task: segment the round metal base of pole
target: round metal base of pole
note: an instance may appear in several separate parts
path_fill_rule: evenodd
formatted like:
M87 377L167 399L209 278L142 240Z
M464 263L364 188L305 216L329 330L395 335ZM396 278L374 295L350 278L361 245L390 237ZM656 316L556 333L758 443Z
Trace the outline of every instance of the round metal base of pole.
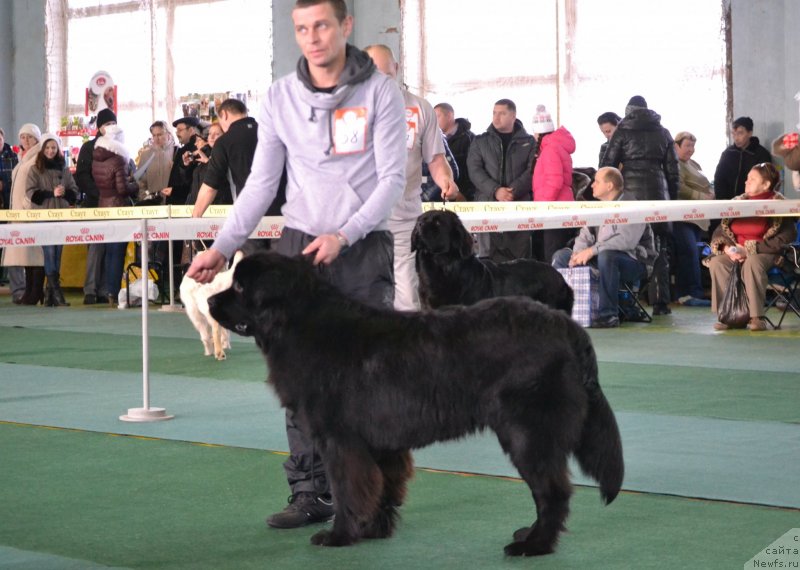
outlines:
M119 417L120 420L130 422L151 422L169 420L174 418L174 415L167 415L165 408L133 408L128 409L128 413Z
M167 304L169 305L162 305L158 310L161 312L184 313L185 311L183 307L178 305Z

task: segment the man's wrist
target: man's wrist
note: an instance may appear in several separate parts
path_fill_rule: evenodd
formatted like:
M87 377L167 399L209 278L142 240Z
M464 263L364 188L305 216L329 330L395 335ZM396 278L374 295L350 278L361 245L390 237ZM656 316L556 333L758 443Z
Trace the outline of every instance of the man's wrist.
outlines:
M335 235L339 243L340 247L342 250L350 246L349 241L343 233L339 232L338 231Z

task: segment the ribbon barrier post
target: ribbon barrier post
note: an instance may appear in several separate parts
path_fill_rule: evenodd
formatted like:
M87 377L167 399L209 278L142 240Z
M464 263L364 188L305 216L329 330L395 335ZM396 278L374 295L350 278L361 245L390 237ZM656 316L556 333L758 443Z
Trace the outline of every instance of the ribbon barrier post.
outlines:
M143 390L143 408L128 408L128 413L119 417L120 420L130 422L152 422L173 419L174 415L168 415L164 408L150 408L149 379L149 341L148 298L147 294L148 288L149 270L148 247L148 219L142 219L141 254L141 275L143 296L141 304L142 310L142 368Z

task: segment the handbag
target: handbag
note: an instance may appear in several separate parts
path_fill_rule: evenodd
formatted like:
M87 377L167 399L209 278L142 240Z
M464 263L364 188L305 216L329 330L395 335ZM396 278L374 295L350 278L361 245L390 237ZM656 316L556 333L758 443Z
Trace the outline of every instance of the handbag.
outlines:
M718 320L732 328L745 328L750 320L750 315L749 306L745 289L744 283L741 277L741 263L734 262L731 268L729 280L722 300L718 310Z

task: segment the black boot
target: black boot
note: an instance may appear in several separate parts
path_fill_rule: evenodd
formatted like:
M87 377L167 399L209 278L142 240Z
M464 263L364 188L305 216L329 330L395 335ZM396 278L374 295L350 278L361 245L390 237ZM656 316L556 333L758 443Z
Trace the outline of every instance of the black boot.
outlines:
M53 282L50 275L47 275L47 281L45 286L43 306L49 307L56 306L56 303L54 297L54 293Z
M70 304L66 301L62 290L60 284L60 274L56 272L47 276L48 284L52 283L52 288L53 294L52 296L53 306L70 306Z
M28 305L35 304L30 302L33 285L33 275L30 267L24 267L25 279L25 290L19 301L19 304L24 305Z
M26 278L26 290L22 300L22 304L27 305L35 305L44 301L44 282L45 276L43 267L39 266L26 266L25 270Z

